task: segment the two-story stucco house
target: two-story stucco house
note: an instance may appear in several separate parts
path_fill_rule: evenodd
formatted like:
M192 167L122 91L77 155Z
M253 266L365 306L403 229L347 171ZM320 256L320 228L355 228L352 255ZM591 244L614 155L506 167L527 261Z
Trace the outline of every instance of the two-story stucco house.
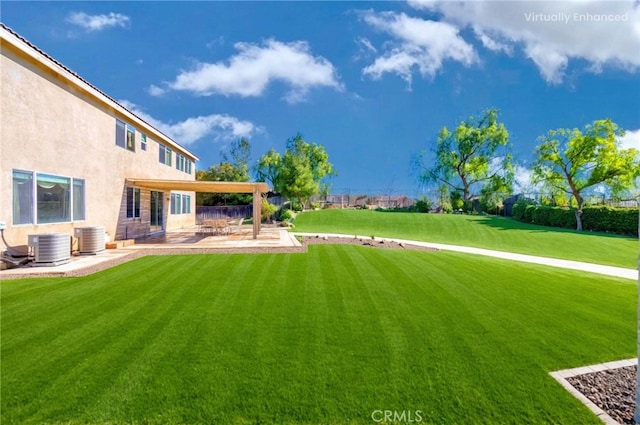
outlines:
M103 225L111 240L134 238L195 224L195 191L191 188L179 190L137 186L134 182L146 179L194 182L196 156L171 138L137 116L91 84L4 25L0 24L0 219L6 227L5 237L9 245L26 245L29 233L72 233L75 226Z

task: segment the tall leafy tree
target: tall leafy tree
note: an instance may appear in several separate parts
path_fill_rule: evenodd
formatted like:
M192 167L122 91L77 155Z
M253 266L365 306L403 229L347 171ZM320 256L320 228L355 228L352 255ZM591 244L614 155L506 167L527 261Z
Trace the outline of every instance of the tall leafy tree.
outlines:
M480 193L497 192L509 192L513 181L514 171L510 149L508 132L504 125L498 121L498 111L494 109L488 109L479 117L472 116L463 121L452 131L445 127L441 129L433 152L435 156L433 163L425 164L431 156L426 152L421 153L418 158L419 179L425 183L434 183L447 186L452 193L461 193L463 201L470 201L472 197Z
M248 164L250 159L251 149L250 143L247 139L243 138L232 143L228 152L221 153L222 160L219 164L215 164L206 170L198 170L196 173L196 180L214 181L246 182L250 181L249 168ZM252 203L252 195L244 194L210 193L197 193L196 200L198 205L243 205Z
M267 153L260 157L256 165L256 179L269 182L275 191L291 199L297 200L302 206L312 196L317 194L326 187L325 178L336 174L324 147L315 143L307 143L300 134L287 141L286 150L282 156L272 148Z
M282 163L282 157L275 149L271 148L268 152L262 155L258 160L255 166L255 170L256 180L269 183L271 187L275 189L278 184L278 179Z
M535 151L535 161L532 167L534 183L542 183L552 190L561 191L574 198L578 208L575 213L577 230L582 230L582 216L585 190L600 184L605 184L615 193L628 189L634 184L634 180L640 173L638 158L640 152L636 149L622 149L618 140L625 132L609 119L602 119L585 126L583 130L575 129L562 129L550 130L547 135L539 137L540 142Z

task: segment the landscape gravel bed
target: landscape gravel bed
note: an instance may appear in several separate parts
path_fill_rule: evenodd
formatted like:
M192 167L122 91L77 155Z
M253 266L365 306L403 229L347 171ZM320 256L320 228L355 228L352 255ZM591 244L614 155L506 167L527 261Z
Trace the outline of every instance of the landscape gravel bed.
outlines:
M612 418L621 424L627 424L632 425L636 423L633 418L635 403L637 366L629 366L574 376L566 379L571 385L605 412Z

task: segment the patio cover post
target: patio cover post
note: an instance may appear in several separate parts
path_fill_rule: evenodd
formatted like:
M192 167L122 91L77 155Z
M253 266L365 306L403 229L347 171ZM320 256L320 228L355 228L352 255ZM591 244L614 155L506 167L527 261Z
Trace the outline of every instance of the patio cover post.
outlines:
M257 237L260 231L261 213L261 199L262 201L261 193L259 189L256 184L253 190L253 239L257 239Z

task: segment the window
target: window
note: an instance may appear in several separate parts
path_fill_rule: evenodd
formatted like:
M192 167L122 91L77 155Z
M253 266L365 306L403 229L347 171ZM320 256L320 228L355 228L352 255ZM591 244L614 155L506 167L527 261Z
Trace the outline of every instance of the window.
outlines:
M182 205L182 209L181 213L183 214L187 214L189 212L190 208L190 195L184 195L182 196L183 200Z
M171 196L170 213L175 215L176 214L191 214L191 195L187 195L179 194L172 193Z
M171 214L181 214L181 195L179 194L171 194L171 199L170 210Z
M147 149L147 139L146 134L141 133L141 150L146 151Z
M86 203L85 188L85 180L21 170L13 170L13 195L12 204L14 224L42 224L62 222L68 222L74 220L85 220Z
M38 173L36 178L37 220L37 224L71 221L71 179L66 177Z
M192 162L183 155L176 153L176 169L188 173L186 174L191 174L192 172Z
M185 171L185 166L186 158L182 155L180 154L176 154L176 169L177 169L181 171Z
M172 151L170 148L163 145L159 143L159 162L169 166L171 166L172 160L171 162Z
M13 224L30 224L34 222L33 217L33 173L31 172L18 170L13 170Z
M172 151L169 147L165 147L166 149L166 153L165 164L169 166L173 165L172 164Z
M73 191L72 195L73 203L73 221L85 220L85 182L83 179L79 179L73 178Z
M126 192L126 218L140 218L140 189L138 188L127 187Z
M159 145L159 162L163 164L165 163L166 158L166 150L164 145L160 144Z
M128 125L126 127L126 136L127 144L126 148L131 151L135 151L135 128L132 127Z
M116 119L116 145L131 151L135 152L135 128L129 125L126 125L123 121Z
M121 147L124 148L126 147L125 142L125 123L117 119L116 120L116 145Z

